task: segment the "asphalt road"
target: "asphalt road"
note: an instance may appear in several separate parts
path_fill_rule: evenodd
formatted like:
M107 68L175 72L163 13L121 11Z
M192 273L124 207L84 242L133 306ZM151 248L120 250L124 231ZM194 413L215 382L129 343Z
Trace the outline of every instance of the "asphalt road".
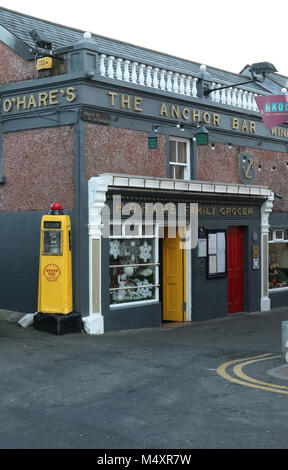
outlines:
M92 336L82 333L59 336L37 331L32 327L24 328L7 321L0 321L0 449L224 449L288 449L288 417L288 377L273 374L283 363L281 356L281 322L288 319L288 310L280 309L272 312L253 314L237 314L220 320L186 325L110 333L100 336ZM234 361L240 364L250 357L269 355L269 360L256 360L242 370L252 379L254 385L234 382L220 375L217 370L221 365ZM284 387L270 391L255 386L255 380Z

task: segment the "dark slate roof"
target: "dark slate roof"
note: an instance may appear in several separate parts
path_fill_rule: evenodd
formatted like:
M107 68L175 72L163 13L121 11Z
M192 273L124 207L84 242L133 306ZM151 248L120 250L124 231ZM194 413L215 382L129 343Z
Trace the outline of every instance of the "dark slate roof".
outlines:
M33 29L43 32L47 38L51 40L54 49L57 49L71 46L83 40L83 34L85 31L57 24L4 8L0 6L0 24L14 36L32 49L35 45L29 33ZM100 51L104 53L129 59L185 74L199 77L201 64L130 44L121 41L108 38L92 33L92 40L96 42ZM235 85L243 81L243 75L233 73L212 67L207 65L207 80L224 85ZM286 86L287 78L283 76L274 73L268 75L280 91L283 86ZM244 88L259 94L267 92L263 85L253 83L245 86Z

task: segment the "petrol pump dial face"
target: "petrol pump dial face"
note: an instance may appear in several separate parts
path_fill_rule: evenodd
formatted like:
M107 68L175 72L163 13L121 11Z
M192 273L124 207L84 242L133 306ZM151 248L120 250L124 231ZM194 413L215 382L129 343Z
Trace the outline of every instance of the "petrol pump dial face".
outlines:
M61 254L62 250L61 235L61 231L45 230L44 233L44 254L59 255Z

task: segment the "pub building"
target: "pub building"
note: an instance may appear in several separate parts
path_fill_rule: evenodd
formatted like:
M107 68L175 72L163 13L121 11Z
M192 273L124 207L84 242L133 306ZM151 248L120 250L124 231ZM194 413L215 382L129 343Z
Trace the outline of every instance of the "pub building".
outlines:
M288 193L287 189L288 161L288 127L285 123L267 130L254 100L256 96L286 94L286 78L268 63L246 65L236 74L25 15L0 7L1 99L0 170L0 308L26 313L37 311L41 216L49 213L52 202L58 201L71 219L72 247L73 312L81 313L86 333L99 334L113 330L159 326L166 322L196 322L242 312L269 311L288 304Z

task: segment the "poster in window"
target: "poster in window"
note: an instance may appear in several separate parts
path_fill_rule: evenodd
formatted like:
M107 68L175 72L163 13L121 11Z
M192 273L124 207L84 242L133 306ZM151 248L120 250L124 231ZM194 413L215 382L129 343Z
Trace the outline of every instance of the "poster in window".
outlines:
M207 274L209 279L217 277L225 277L227 273L226 264L226 259L227 255L226 250L226 230L212 230L208 232L208 245L207 249L208 253Z
M217 234L215 233L209 233L208 236L208 253L209 255L213 255L217 253Z
M198 257L206 257L207 255L207 240L206 238L204 239L198 239Z
M217 256L215 255L210 255L209 258L209 273L212 274L217 274Z
M217 235L217 273L225 273L226 269L226 246L225 233L223 232L218 232Z

